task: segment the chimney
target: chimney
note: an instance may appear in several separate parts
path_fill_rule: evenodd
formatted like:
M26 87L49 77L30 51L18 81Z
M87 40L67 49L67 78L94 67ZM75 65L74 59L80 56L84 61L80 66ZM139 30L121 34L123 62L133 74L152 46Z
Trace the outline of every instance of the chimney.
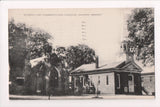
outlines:
M96 68L99 68L99 59L97 55L96 57L96 64L95 62Z

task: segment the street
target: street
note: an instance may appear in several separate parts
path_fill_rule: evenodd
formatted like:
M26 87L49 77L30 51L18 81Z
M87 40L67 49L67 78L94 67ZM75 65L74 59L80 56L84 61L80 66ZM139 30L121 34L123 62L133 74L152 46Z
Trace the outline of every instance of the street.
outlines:
M133 95L99 95L99 97L96 97L96 95L92 95L94 94L90 95L76 96L52 96L51 95L50 100L83 100L98 99L153 99L156 97L152 96L144 96L140 95L142 96L138 95L139 96ZM38 96L32 95L34 96L28 96L28 95L26 96L22 95L24 96L20 95L9 95L9 99L12 100L49 100L49 96Z

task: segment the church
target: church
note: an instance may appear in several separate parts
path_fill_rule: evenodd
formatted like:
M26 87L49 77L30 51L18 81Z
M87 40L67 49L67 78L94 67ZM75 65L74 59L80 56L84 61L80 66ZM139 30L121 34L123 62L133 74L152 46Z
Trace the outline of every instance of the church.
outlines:
M125 61L109 63L103 66L99 66L98 56L96 59L96 63L88 64L81 65L81 66L71 71L70 76L72 77L72 81L74 89L74 94L96 94L94 93L103 94L109 94L113 95L117 94L134 95L140 95L142 94L141 83L141 71L142 71L141 67L138 66L133 59L133 54L132 54L128 51L127 50L126 54L126 59ZM128 45L123 44L126 46L127 46ZM127 47L124 47L127 49L128 50Z
M77 93L80 91L85 94L91 94L89 93L95 94L93 93L108 94L128 94L141 95L141 69L136 63L131 61L127 62L128 61L122 61L124 62L120 62L108 64L102 67L96 67L96 65L95 63L91 64L85 64L72 71L71 74L74 85L74 92Z

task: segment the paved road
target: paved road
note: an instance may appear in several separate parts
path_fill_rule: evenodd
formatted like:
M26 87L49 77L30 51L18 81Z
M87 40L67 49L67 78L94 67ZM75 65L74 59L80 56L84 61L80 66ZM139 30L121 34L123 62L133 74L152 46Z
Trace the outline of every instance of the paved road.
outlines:
M152 96L143 96L127 95L100 95L98 98L94 95L85 95L81 96L52 96L51 95L50 100L77 100L82 99L80 100L91 99L153 99L156 97ZM15 95L11 95L8 97L12 100L49 100L49 96L27 96Z

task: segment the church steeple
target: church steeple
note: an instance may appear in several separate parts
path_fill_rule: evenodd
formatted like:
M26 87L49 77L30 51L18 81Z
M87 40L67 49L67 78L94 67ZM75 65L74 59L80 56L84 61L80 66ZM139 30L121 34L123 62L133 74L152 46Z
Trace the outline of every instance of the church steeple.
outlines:
M123 50L126 55L126 60L127 62L132 61L134 61L134 57L135 49L133 47L133 43L132 45L131 41L123 41L122 44L122 46L121 46Z

